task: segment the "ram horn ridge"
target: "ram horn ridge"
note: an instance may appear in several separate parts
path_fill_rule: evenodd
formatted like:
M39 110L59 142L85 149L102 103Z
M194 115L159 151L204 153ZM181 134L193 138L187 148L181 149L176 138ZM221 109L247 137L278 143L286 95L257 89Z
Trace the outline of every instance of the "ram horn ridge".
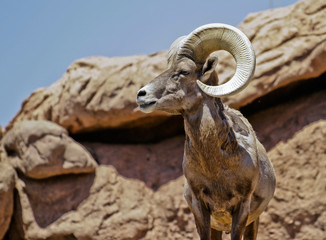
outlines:
M171 45L168 52L168 68L169 68L175 63L178 52L178 51L184 43L184 39L185 40L187 36L182 36L178 38L177 38Z
M172 45L170 49L170 58L176 58L176 60L186 57L193 59L196 63L203 64L207 58L213 51L224 50L230 53L235 58L236 64L236 70L234 76L227 82L218 86L209 86L199 81L197 81L198 86L207 94L213 97L221 97L230 95L238 92L246 87L254 73L255 69L255 53L249 40L243 32L232 26L225 24L214 23L216 24L210 24L204 25L196 29L184 38L177 39ZM178 52L173 57L174 48L178 48Z

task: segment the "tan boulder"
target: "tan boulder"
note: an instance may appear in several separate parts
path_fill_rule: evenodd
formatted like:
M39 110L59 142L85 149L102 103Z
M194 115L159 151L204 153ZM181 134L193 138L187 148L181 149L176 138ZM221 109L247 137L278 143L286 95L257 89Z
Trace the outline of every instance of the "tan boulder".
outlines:
M324 239L326 232L325 228L326 224L326 194L325 190L326 184L325 180L326 176L326 120L321 120L306 127L287 142L279 144L268 153L273 162L278 180L274 198L270 203L267 212L261 216L260 239Z
M48 88L38 90L25 100L20 111L11 123L9 127L15 122L27 119L42 120L50 120L66 128L69 132L88 131L101 128L130 127L137 125L148 125L151 121L134 123L135 121L146 116L140 111L136 110L137 106L135 102L137 90L143 85L164 70L166 66L165 62L166 56L166 52L162 52L148 56L118 57L116 58L92 57L79 60L72 64L60 80ZM164 113L153 113L147 117L163 116L168 116Z
M145 240L158 239L176 240L179 239L195 240L199 239L195 225L194 217L190 211L188 206L185 200L183 195L184 185L185 178L182 176L164 185L154 194L154 198L155 204L153 210L155 217L153 221L153 228L148 232L144 238Z
M9 227L13 213L14 205L14 197L15 173L14 169L9 165L6 163L0 161L0 227L0 239L4 239L3 238L7 231Z
M79 60L72 64L60 80L48 88L38 90L24 101L22 108L6 129L11 128L14 122L29 119L39 120L43 119L52 121L62 126L72 133L108 128L129 128L139 126L147 126L156 125L165 120L168 115L162 112L157 112L147 115L140 112L137 108L135 101L137 90L166 69L167 52L162 52L151 55L115 58L92 57ZM250 14L239 27L247 34L253 45L257 56L256 72L252 81L244 91L226 99L226 103L235 108L239 108L248 104L254 100L290 83L319 76L326 71L326 29L325 18L326 12L325 1L319 0L306 0L289 7ZM218 69L219 75L222 82L230 78L233 73L233 61L230 56L222 52Z
M145 186L143 182L122 177L110 166L102 166L97 167L95 174L83 174L54 177L43 181L21 177L17 180L16 187L19 197L16 201L17 210L15 212L10 229L7 234L10 239L95 239L101 240L106 239L198 239L193 218L183 197L183 188L184 178L181 177L162 186L158 191L154 192Z
M40 181L23 177L18 179L16 186L19 196L12 226L8 233L9 239L138 239L145 234L148 230L152 228L152 193L142 182L129 180L125 179L117 174L113 168L108 166L98 166L95 173L59 176Z
M68 173L82 173L93 172L97 165L92 157L84 147L76 142L67 135L67 131L63 128L54 123L47 121L24 121L16 124L11 130L7 132L2 140L2 144L7 154L7 160L13 167L18 169L30 178L45 178Z
M249 14L243 22L239 26L247 35L251 41L257 57L255 74L253 79L246 90L237 94L228 100L229 105L237 107L246 105L256 99L276 89L301 80L305 80L318 77L326 71L326 63L324 60L326 57L326 26L325 21L326 17L326 2L322 0L303 0L291 6Z

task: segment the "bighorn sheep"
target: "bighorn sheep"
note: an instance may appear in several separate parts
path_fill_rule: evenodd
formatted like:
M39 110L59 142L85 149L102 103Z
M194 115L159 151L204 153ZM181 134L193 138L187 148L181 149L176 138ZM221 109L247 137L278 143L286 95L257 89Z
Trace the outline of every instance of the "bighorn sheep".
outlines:
M249 122L239 111L229 108L221 102L220 97L227 96L243 89L248 83L254 72L255 66L255 57L253 49L249 40L241 31L234 27L228 25L215 23L202 26L196 29L187 36L180 37L171 46L168 57L168 69L137 92L137 103L141 111L148 113L156 110L160 110L175 114L181 114L184 119L184 126L186 135L183 165L183 169L186 180L185 187L185 198L195 218L196 227L201 240L216 239L222 239L222 231L231 232L231 239L256 239L259 217L273 196L275 188L275 174L272 164L268 158L264 148L257 138ZM237 67L234 75L229 82L217 86L218 78L215 69L217 62L217 57L212 53L218 50L225 50L231 53L235 59Z

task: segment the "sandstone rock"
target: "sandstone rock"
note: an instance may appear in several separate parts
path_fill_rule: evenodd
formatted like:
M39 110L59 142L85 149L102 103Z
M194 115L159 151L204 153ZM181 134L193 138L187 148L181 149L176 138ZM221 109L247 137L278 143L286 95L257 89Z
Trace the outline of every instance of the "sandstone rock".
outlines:
M63 128L49 121L24 121L16 124L3 138L2 144L7 154L7 158L9 163L30 178L45 178L68 173L78 173L93 172L97 164L89 153L79 144L73 140L67 135L67 131Z
M153 229L147 233L144 239L148 240L153 239L165 239L170 240L185 239L192 240L199 239L196 229L195 224L194 218L188 207L188 206L183 196L184 182L185 181L184 177L180 177L162 186L154 195L155 206L153 209L155 217L153 223Z
M110 166L100 165L94 174L68 175L64 177L55 177L45 180L29 179L21 176L16 183L19 197L16 201L17 209L8 236L12 238L42 239L46 238L57 239L169 239L198 239L193 217L189 210L183 197L183 188L184 178L180 177L163 185L155 192L146 187L142 181L123 178ZM277 145L269 154L274 164L279 179L275 197L270 204L267 211L261 217L259 239L322 239L325 233L325 205L325 163L321 160L325 159L326 121L320 121L309 126L297 134L288 142ZM224 239L230 237L224 234Z
M0 227L1 225L0 232L0 239L4 239L3 238L9 227L9 226L13 212L13 197L14 193L15 173L14 169L9 165L3 162L0 162Z
M161 186L172 180L176 179L182 175L182 164L184 144L184 136L178 136L153 144L149 144L143 145L139 144L135 145L131 144L114 144L92 143L84 143L87 147L93 151L97 157L100 165L109 165L113 166L117 169L118 173L125 177L132 179L137 179L142 181L151 189L156 190Z
M92 57L79 60L72 64L62 78L57 82L48 88L38 90L25 100L20 112L11 123L10 126L15 122L25 119L32 119L39 120L43 119L53 121L69 130L69 132L87 131L101 128L130 127L139 124L149 124L151 122L134 121L145 117L145 115L136 109L136 93L141 86L148 82L166 68L166 53L162 52L148 56L120 57L116 58ZM154 113L146 117L152 117L157 121L161 121L154 116L168 116L164 113Z
M127 179L121 176L110 166L99 166L94 174L69 175L50 178L46 180L29 179L21 176L17 181L16 186L19 196L16 200L16 209L8 235L9 239L130 239L196 239L196 231L193 218L183 197L183 188L184 178L182 177L163 185L156 193L149 189L141 181Z
M325 22L326 10L326 2L322 0L303 0L292 6L250 14L247 17L239 26L247 35L251 41L257 56L255 76L246 90L228 99L228 103L232 106L244 106L251 102L255 99L292 82L314 78L319 76L326 71L326 65L323 60L326 56L326 26Z
M248 116L248 119L254 128L259 139L267 150L272 149L275 145L281 141L286 141L290 139L299 131L306 126L321 119L326 119L326 103L325 99L326 93L326 89L318 91L311 94L302 96L297 98L293 98L289 101L285 101L281 104L268 108ZM326 78L322 79L326 81Z
M17 177L13 183L16 172L0 171L0 240L5 234L5 239L50 239L54 240L69 239L198 239L193 218L183 197L184 179L181 175L181 164L183 152L183 135L161 140L171 135L160 135L162 131L177 132L174 125L179 120L161 112L145 115L136 109L135 98L137 90L166 68L166 52L161 52L153 55L110 59L101 57L81 59L72 64L63 77L49 88L37 90L24 103L21 110L8 127L0 146L0 165L9 163L17 169ZM325 73L325 16L326 4L320 0L306 0L289 7L249 15L240 26L252 41L257 55L257 71L252 83L243 93L225 99L226 103L237 108L251 103L244 112L250 113L249 119L261 140L267 146L277 174L277 186L275 197L261 217L258 239L323 239L326 231L325 162L326 121L314 122L326 118L325 93L324 87ZM103 139L97 136L101 131L104 136L108 131L121 137L131 133L147 142L154 138L158 143L145 144L99 143ZM222 52L218 69L221 82L231 77L233 63L228 54ZM83 143L93 151L100 165L96 164L88 152L67 135L73 133L91 132L96 136L87 143L88 135L84 134ZM290 94L294 87L290 84L308 79L318 86L308 94L303 88L304 95ZM25 119L50 120L64 127L44 121L18 122ZM289 95L288 100L279 99L280 95ZM260 105L257 109L265 111L255 113L257 101ZM12 202L14 183L16 190L15 198ZM154 129L153 137L145 138ZM222 239L229 239L229 235L224 234ZM160 129L163 125L170 130Z
M169 116L161 111L146 115L137 110L135 102L137 90L166 69L166 52L161 52L148 56L140 56L117 58L92 57L79 60L72 64L60 80L48 88L38 90L25 100L21 110L7 127L7 129L11 128L14 122L26 119L43 119L53 121L67 129L71 133L107 128L126 128L155 124ZM251 84L242 92L226 99L225 102L231 106L237 108L245 106L254 100L292 82L317 77L326 71L326 29L325 18L326 12L325 1L319 0L306 0L289 7L250 14L239 27L246 33L251 40L257 56L257 65L255 74ZM221 82L225 81L231 77L234 71L230 54L221 53L220 62L218 69Z
M326 208L326 194L325 190L326 186L326 160L326 120L322 120L308 126L298 133L288 142L278 144L275 148L268 153L273 162L278 180L274 198L270 203L267 212L262 215L260 228L259 239L324 239L326 235L326 220L325 216Z
M128 239L138 239L145 235L148 230L152 228L152 193L141 181L133 181L125 179L118 175L112 167L106 166L99 166L96 170L95 174L83 174L54 177L45 181L23 178L18 179L16 186L19 196L16 202L18 209L15 213L11 229L8 234L10 239ZM39 194L42 188L42 195Z

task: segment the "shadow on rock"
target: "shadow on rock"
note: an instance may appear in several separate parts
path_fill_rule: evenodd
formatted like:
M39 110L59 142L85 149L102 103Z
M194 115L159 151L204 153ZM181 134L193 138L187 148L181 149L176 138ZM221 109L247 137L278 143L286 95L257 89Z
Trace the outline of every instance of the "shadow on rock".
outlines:
M46 179L38 180L27 178L23 176L19 176L26 185L25 190L28 197L35 220L41 228L45 228L66 213L73 210L76 210L80 203L89 196L90 189L94 181L95 175L94 173L90 174L63 175Z
M156 191L159 187L168 182L182 176L182 165L184 142L184 136L180 135L173 138L152 144L114 144L92 143L84 143L84 145L96 155L97 160L100 165L111 165L123 176L127 178L142 180L146 185Z

